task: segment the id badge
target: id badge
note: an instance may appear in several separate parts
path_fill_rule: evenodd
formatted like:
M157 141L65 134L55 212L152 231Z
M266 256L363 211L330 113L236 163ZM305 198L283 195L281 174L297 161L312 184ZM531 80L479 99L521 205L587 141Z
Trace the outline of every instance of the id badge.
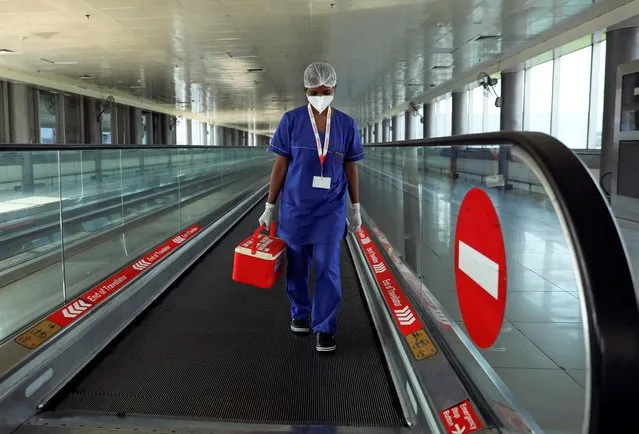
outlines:
M313 188L324 189L329 190L331 186L331 178L329 177L314 176L313 179L313 185L312 183Z

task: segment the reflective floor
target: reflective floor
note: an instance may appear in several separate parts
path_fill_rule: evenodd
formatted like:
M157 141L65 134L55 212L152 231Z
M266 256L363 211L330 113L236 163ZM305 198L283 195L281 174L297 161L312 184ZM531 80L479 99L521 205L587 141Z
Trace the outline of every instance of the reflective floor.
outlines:
M473 187L482 187L489 195L498 213L506 247L508 280L505 321L497 341L489 348L480 350L485 359L513 393L518 404L529 412L546 433L579 433L583 422L586 357L579 292L569 248L556 214L547 196L515 190L505 193L468 180L453 180L433 173L420 171L418 189L421 219L423 281L451 318L466 332L459 306L454 274L453 248L458 210L466 193ZM403 214L406 184L402 170L393 168L393 164L365 163L361 174L363 207L399 252L403 254L404 232ZM623 234L634 263L634 270L639 272L639 230L623 226Z

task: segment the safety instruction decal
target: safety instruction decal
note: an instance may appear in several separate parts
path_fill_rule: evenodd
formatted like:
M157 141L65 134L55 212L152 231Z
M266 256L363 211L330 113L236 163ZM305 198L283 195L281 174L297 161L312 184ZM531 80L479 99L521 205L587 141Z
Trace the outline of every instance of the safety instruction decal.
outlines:
M469 400L466 400L441 412L440 413L440 417L449 434L467 434L482 429L483 425Z
M432 356L436 354L437 350L434 344L424 329L410 334L406 335L405 338L416 360L422 360Z
M386 302L402 335L406 340L415 358L419 360L432 356L438 351L424 329L423 324L379 252L378 248L372 240L366 228L362 227L357 235L368 262L373 271L378 284L381 289Z
M155 266L169 254L177 249L196 234L202 230L198 225L192 225L184 231L163 243L142 257L134 263L121 270L98 284L50 315L45 320L23 333L15 339L17 343L29 349L34 349L102 303L124 287Z

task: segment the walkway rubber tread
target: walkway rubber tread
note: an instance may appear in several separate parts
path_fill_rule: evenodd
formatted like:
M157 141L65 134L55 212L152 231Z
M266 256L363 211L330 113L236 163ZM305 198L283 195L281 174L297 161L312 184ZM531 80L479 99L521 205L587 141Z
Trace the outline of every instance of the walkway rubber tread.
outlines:
M388 377L374 329L366 310L353 266L344 244L342 248L343 304L339 319L338 349L334 355L317 354L313 336L296 337L289 331L289 305L282 280L271 292L237 284L231 280L234 247L255 229L259 210L254 210L211 251L178 281L174 287L139 319L64 391L56 403L56 410L214 420L230 422L306 425L405 427L393 386Z

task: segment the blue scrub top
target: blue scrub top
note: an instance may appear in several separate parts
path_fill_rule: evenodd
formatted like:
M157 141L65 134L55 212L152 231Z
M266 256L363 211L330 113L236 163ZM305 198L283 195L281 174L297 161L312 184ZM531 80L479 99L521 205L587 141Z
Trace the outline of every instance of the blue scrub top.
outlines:
M344 162L354 162L364 159L364 151L356 123L353 118L333 108L332 113L329 149L323 169L323 176L332 178L330 190L313 188L313 178L320 175L321 168L314 134L306 105L285 113L269 146L269 150L289 159L287 175L282 189L278 227L278 236L288 244L298 246L312 244L337 243L344 237L346 226L348 184L343 168ZM323 147L325 134L320 131L320 139Z

